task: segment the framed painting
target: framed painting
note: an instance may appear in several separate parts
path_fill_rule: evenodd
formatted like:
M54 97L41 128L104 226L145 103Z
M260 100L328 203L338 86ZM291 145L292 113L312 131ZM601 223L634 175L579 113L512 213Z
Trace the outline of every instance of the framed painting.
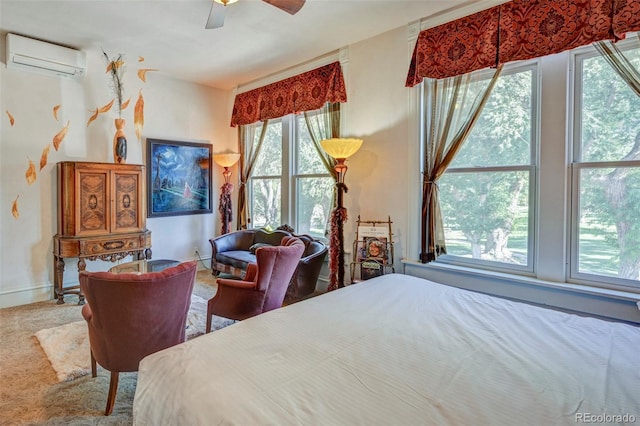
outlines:
M153 139L147 138L147 183L148 217L156 217L182 215L212 213L212 145L205 143L201 143Z

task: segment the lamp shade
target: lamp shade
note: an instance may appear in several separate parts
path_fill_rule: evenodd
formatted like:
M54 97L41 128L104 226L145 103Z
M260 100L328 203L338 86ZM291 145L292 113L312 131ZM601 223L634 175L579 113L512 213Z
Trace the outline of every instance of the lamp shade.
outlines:
M240 157L240 153L223 153L219 154L214 154L213 158L216 163L222 167L230 167L234 165L238 161Z
M349 157L356 153L360 148L363 142L363 139L347 138L334 138L322 140L320 143L323 149L332 157L338 159L344 159Z

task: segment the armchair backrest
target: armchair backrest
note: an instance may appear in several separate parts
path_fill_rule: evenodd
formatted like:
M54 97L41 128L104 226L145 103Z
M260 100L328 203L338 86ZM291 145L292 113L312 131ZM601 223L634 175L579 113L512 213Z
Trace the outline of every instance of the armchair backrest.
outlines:
M254 235L254 243L262 243L276 246L280 244L282 239L287 236L292 236L289 232L282 230L267 231L263 229L256 229Z
M85 295L88 304L83 307L83 315L88 323L90 346L96 361L107 370L114 372L137 371L140 360L150 354L185 341L186 319L190 304L197 266L197 262L185 262L162 271L141 274L131 273L88 272L83 270L80 274L80 288Z
M292 276L305 249L304 243L298 238L290 236L283 236L280 246L261 247L256 250L257 275L256 284L256 290L265 292L265 296L262 311L264 312L281 307L289 284Z

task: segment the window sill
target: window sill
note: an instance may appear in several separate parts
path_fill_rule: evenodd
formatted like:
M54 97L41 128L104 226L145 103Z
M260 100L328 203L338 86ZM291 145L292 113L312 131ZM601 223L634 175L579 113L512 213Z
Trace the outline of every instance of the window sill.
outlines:
M499 272L489 271L455 265L440 263L423 264L417 261L402 258L403 268L406 274L424 278L444 284L492 295L544 306L557 308L604 318L627 321L636 324L640 323L640 294L632 292L569 283L548 281L535 278Z
M599 296L605 296L640 303L640 293L602 288L571 283L563 283L543 280L535 278L524 276L473 268L456 265L433 262L429 264L423 264L415 260L402 259L403 264L426 269L433 268L454 271L484 277L490 277L508 281L517 282L582 293Z

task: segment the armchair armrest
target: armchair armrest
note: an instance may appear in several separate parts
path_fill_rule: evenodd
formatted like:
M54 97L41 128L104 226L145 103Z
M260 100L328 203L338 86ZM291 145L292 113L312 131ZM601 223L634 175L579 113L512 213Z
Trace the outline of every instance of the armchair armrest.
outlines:
M258 269L257 264L251 263L250 262L247 266L246 273L245 271L244 281L248 281L255 282Z
M317 261L321 262L324 261L324 257L325 257L328 251L328 247L323 243L319 241L313 241L309 243L309 246L306 252L311 252L307 256L303 256L300 261L300 264L306 264L313 263L315 259L320 258L322 259Z
M236 288L241 289L250 289L252 290L256 288L256 283L252 281L248 281L229 279L218 278L216 282L219 286L223 286Z

